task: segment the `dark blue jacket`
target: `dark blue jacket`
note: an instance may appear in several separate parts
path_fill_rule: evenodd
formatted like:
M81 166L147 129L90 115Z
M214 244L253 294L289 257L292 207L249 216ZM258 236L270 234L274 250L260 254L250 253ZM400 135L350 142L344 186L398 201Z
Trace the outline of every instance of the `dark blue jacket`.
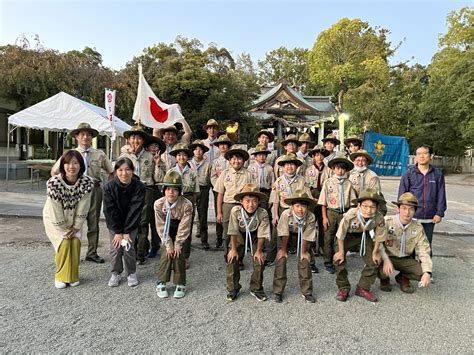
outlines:
M416 211L414 218L423 219L431 219L436 215L443 217L447 208L445 186L445 180L441 170L435 168L430 165L429 169L426 175L423 175L418 169L417 163L415 166L408 169L401 179L398 194L399 198L404 192L411 192L418 199L419 207Z

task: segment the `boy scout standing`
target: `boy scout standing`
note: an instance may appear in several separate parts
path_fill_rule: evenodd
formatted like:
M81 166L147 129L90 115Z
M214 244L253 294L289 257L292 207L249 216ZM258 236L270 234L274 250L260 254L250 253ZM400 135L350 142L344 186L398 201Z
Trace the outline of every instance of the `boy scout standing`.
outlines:
M94 181L94 187L91 192L91 203L89 211L87 215L87 230L88 248L85 260L97 263L104 263L104 259L97 254L97 250L99 237L99 221L102 203L101 172L103 170L109 174L109 179L113 178L113 167L103 151L92 148L92 138L97 137L98 131L94 129L87 123L80 123L76 129L71 131L71 136L75 137L78 145L75 149L80 152L83 157L86 169L84 175L91 177ZM60 161L59 159L53 167L51 171L51 177L60 173L59 169Z
M332 263L332 259L334 254L334 242L339 225L345 212L349 210L351 200L356 197L355 192L352 185L346 177L346 172L353 168L353 163L347 159L343 153L339 153L336 157L329 161L328 165L333 171L333 176L325 181L322 187L319 199L318 204L322 206L322 212L324 231L324 253L323 257L326 271L333 275L336 271Z
M286 139L281 142L282 147L285 149L285 154L277 158L275 162L274 168L275 178L278 179L284 172L283 166L278 163L283 159L283 157L286 155L292 154L296 155L298 148L301 144L296 135L292 134L290 134ZM298 166L298 171L300 170L300 166L304 164L303 160L297 157L301 162L301 163L303 163Z
M202 142L207 147L207 151L204 154L204 159L211 165L214 160L218 158L220 154L219 151L218 146L214 145L218 138L218 133L219 125L217 121L213 119L209 119L204 127L203 125L203 130L207 132L208 137Z
M271 132L267 130L260 130L255 136L259 144L264 145L265 149L270 150L268 146L269 144L270 143L274 141L275 135ZM272 150L269 155L267 155L266 161L269 165L273 167L277 158L277 154L276 150ZM255 155L253 154L256 148L252 148L250 149L249 150L250 158L249 162L251 162L255 159Z
M363 150L358 151L350 155L350 159L354 164L354 168L350 172L349 179L352 184L357 196L358 196L361 191L368 188L376 189L379 194L381 190L380 180L376 173L369 169L368 170L368 166L372 164L373 159L367 151Z
M208 212L209 202L210 180L210 164L209 160L204 159L204 154L208 152L208 148L202 140L195 140L188 148L193 151L193 158L190 162L191 166L196 173L199 187L199 193L197 196L196 204L197 208L199 223L199 228L197 238L200 238L202 247L206 250L210 249L208 242Z
M375 281L377 274L378 265L381 260L379 253L379 245L385 241L385 224L383 216L378 210L378 205L386 202L375 189L366 189L360 193L359 198L352 200L352 204L357 204L357 208L352 208L344 214L336 234L337 239L336 252L333 257L336 268L336 282L339 290L336 297L337 301L346 301L349 295L350 285L347 275L345 254L348 249L355 245L360 245L360 252L365 264L355 292L356 295L362 297L371 302L377 302L377 297L370 290L371 286Z
M285 198L285 203L292 206L282 213L278 222L277 232L280 239L280 247L277 254L274 275L273 285L274 301L281 304L287 280L287 268L288 244L290 236L294 236L297 240L298 269L298 273L302 295L307 303L314 303L315 299L312 294L313 292L312 273L310 267L310 262L309 245L316 240L316 222L314 214L309 211L309 207L315 202L304 190L296 190L292 197Z
M348 155L349 156L354 153L362 149L363 141L358 136L354 135L349 135L344 141L346 151Z
M311 136L307 133L303 133L298 139L301 144L299 147L297 154L296 152L297 157L301 159L303 162L303 164L299 172L300 175L305 176L306 169L312 165L313 163L312 159L309 155L309 148L314 142L311 141Z
M400 284L400 289L406 293L413 293L414 289L409 280L414 280L421 281L421 286L426 287L430 284L432 271L432 260L430 256L430 246L424 231L422 224L414 220L413 217L419 204L415 196L408 191L400 196L396 202L391 202L397 205L398 214L394 216L386 216L385 219L387 234L385 242L381 250L383 261L383 268L379 267L380 289L383 291L391 292L390 279L390 275L394 269L401 272L395 276L396 282ZM416 252L417 260L413 259L413 252Z
M260 201L261 203L260 207L264 208L266 211L268 208L268 199L270 195L271 190L275 180L274 174L273 167L266 162L266 160L271 151L266 148L263 144L258 144L253 150L251 154L254 156L254 160L251 160L249 164L247 169L252 175L253 180L255 181L258 187L260 192L264 193L268 198Z
M256 184L245 184L239 193L234 196L235 201L240 201L240 206L233 207L230 214L228 232L230 239L229 250L227 256L226 277L227 275L227 301L234 301L239 294L241 286L240 283L240 269L238 261L243 259L245 254L250 251L253 263L253 272L250 279L250 293L259 301L264 301L268 299L263 289L263 282L264 262L263 251L264 241L270 239L270 223L267 211L257 206L268 197L259 191Z
M169 170L165 176L162 183L164 196L154 203L154 207L157 230L163 245L158 274L158 280L156 286L156 291L159 298L167 298L169 295L165 284L170 281L172 269L174 273L173 282L176 286L174 294L174 298L181 298L185 296L186 292L186 270L184 253L182 252L183 246L189 235L191 229L192 219L191 221L193 207L191 202L181 195L182 182L181 177L178 172L174 170Z
M334 150L336 146L340 145L341 143L333 133L329 134L323 139L322 140L324 148L329 152L329 155L324 160L326 164L332 159L335 157L337 152Z

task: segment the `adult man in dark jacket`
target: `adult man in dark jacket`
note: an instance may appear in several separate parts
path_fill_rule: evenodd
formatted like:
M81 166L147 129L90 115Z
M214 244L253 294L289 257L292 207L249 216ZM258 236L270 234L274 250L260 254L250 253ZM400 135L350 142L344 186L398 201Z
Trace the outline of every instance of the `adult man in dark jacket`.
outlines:
M440 223L447 208L444 176L440 170L430 165L433 155L431 146L424 144L416 148L416 163L414 167L408 169L401 179L398 194L399 198L404 192L410 192L416 197L419 202L419 206L414 217L422 224L431 248L434 226L435 224ZM433 256L431 251L430 256Z

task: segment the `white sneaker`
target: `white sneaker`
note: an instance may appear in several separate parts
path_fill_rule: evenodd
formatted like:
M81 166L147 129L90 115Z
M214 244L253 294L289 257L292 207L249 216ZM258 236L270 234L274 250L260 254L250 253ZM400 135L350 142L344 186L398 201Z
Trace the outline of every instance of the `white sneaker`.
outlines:
M136 273L135 273L128 275L127 280L128 286L132 287L137 286L139 282L138 281Z
M56 281L55 279L55 287L58 289L62 289L66 288L67 284L66 286L66 283L60 281Z
M115 287L119 286L120 281L121 279L121 275L114 272L115 273L112 273L111 277L108 283L108 286L111 287Z
M69 284L71 287L75 287L79 285L80 285L80 281L77 281Z

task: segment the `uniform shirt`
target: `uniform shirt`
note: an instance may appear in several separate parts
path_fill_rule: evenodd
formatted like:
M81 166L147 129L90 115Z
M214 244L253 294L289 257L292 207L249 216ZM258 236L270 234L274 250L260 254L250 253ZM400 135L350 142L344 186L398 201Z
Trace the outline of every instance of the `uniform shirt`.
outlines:
M189 162L196 174L198 179L198 185L201 186L210 186L210 164L207 160L203 160L199 163L193 159L189 161Z
M323 159L325 160L323 160L326 165L327 165L329 161L333 159L336 155L337 151L332 151L334 152L331 152L328 156Z
M126 157L130 159L133 163L135 168L134 172L140 179L144 184L148 186L155 185L159 180L163 178L162 173L160 167L155 166L152 152L145 151L142 147L142 150L138 154L134 154L130 152L122 153L119 158Z
M299 171L298 173L303 176L305 176L305 173L308 168L312 165L313 165L313 160L310 156L309 158L308 152L304 154L300 151L299 150L296 154L298 158L299 158L303 161L303 165L301 166Z
M234 198L235 195L241 191L242 187L246 184L255 182L254 181L249 171L243 167L238 171L231 167L222 172L218 178L214 187L214 191L218 192L223 194L223 203L237 203Z
M338 229L336 233L336 237L340 240L345 240L347 233L363 233L363 226L360 221L357 214L358 208L354 207L345 213L341 221ZM383 215L377 211L374 216L371 220L370 224L366 228L367 236L371 236L373 240L380 242L385 241L386 235L385 221ZM369 232L369 231L373 231L373 237ZM368 222L368 220L364 220L364 223Z
M298 234L298 229L297 222L294 217L291 209L286 209L281 215L278 224L277 229L277 233L279 237L288 237L292 234ZM303 240L310 242L314 242L316 239L316 219L314 214L308 210L305 217L303 219Z
M187 193L200 192L198 178L196 172L191 166L188 162L185 168L183 173L178 166L179 165L176 165L167 172L174 171L178 172L181 176L182 182L182 190L183 194Z
M159 164L155 166L155 174L154 176L155 184L158 184L162 182L164 177L166 173L166 164L162 161L161 160Z
M220 152L218 148L219 147L212 144L213 143L217 141L217 137L212 141L208 138L203 141L205 145L209 148L209 151L204 153L204 159L206 159L209 163L211 165L213 161L219 157L220 156Z
M273 167L277 158L277 154L276 150L272 150L270 154L267 155L266 162L267 163L271 166ZM255 152L255 148L252 148L248 150L248 152L250 156L249 160L247 163L249 164L254 161L255 161L255 155L251 154L254 152Z
M258 187L262 189L270 190L272 187L275 180L274 172L272 166L267 163L265 163L262 165L255 160L253 160L249 165L247 169L251 174Z
M165 163L166 171L167 171L173 167L177 164L176 158L169 153L174 149L174 145L170 145L166 144L166 148L165 152L163 152L161 156L161 160Z
M284 166L279 166L278 163L282 158L283 160L284 154L276 159L274 166L274 173L276 178L278 178L284 174ZM298 157L299 160L303 162L303 165L299 166L296 171L297 174L302 175L300 172L304 163L304 161L300 158Z
M390 257L411 257L415 250L417 256L420 261L423 272L432 272L432 260L430 256L430 246L421 223L414 220L413 219L406 230L406 238L405 247L400 255L400 249L403 233L402 228L398 222L397 216L386 216L385 218L387 234L384 247L386 254Z
M349 175L349 179L352 184L357 196L358 196L361 191L367 188L371 188L376 189L379 194L381 191L381 187L379 178L376 173L369 169L367 169L363 172L357 172L354 168ZM361 177L363 181L363 187L361 190Z
M325 181L330 177L330 170L323 162L321 170L313 164L306 169L305 175L305 179L312 193L314 198L319 198L319 194ZM318 183L319 180L319 185Z
M339 188L339 183L336 177L331 177L324 182L317 204L325 206L329 209L341 209L340 197ZM356 197L355 192L351 184L348 179L344 179L343 185L344 193L344 210L348 211L350 207L350 201Z
M223 155L221 155L216 159L212 162L211 169L211 173L210 178L212 186L215 186L217 180L223 171L229 167L229 162L225 159Z
M245 243L246 229L244 220L242 217L242 209L246 223L250 223L249 229L252 234L252 238L256 234L256 238L262 238L270 240L271 235L269 217L267 211L262 208L258 207L252 216L251 216L244 210L242 206L236 206L231 209L228 230L228 236L238 236L238 244ZM251 220L254 215L255 217L251 222Z
M308 187L303 177L297 174L296 173L294 180L291 179L287 180L284 176L278 177L273 185L269 200L270 203L279 204L280 207L285 209L291 207L284 202L287 197L291 197L293 193L297 190L302 190L306 192L311 197L311 192Z
M83 156L85 164L87 161L86 173L84 174L92 178L94 182L101 182L101 171L102 169L109 174L113 173L114 170L109 160L106 156L104 152L91 147L88 149L87 158L85 158L86 154L84 149L80 146L75 149ZM58 159L54 165L52 169L55 175L60 173L59 169L60 163L60 159Z
M171 209L171 220L179 220L179 224L175 240L175 247L180 248L188 237L191 230L191 226L192 222L191 218L193 209L192 203L183 196L179 196L175 207ZM154 202L155 219L157 231L163 243L164 243L164 228L167 211L165 204L166 197L163 197ZM167 250L171 250L173 245L170 237L165 244Z

